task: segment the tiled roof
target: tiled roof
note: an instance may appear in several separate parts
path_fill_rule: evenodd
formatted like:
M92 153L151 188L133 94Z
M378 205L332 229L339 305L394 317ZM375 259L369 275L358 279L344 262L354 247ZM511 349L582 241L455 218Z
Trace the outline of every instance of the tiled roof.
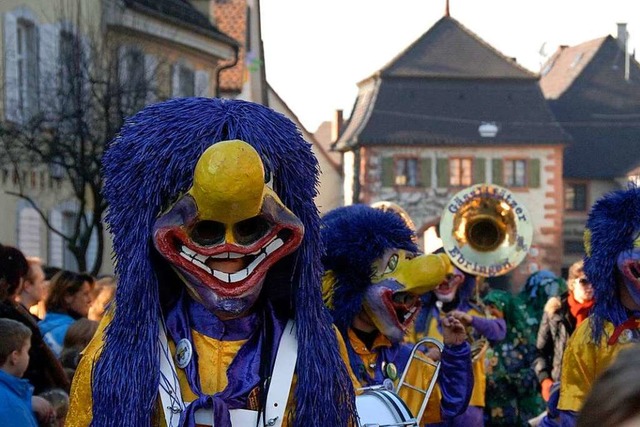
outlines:
M551 71L541 78L541 87L546 87L550 107L558 120L568 133L572 135L574 142L566 147L564 158L564 176L568 178L589 179L612 179L621 177L640 164L640 66L633 57L630 62L630 79L625 81L625 55L614 37L608 37L571 48L566 48L556 53L557 60ZM577 76L563 77L557 73L572 73L571 67L567 68L566 64L575 59L579 52L584 52L583 63ZM557 81L570 82L561 91ZM562 64L566 65L556 69L552 75L553 68ZM586 50L588 45L593 50Z
M164 20L173 22L179 25L187 27L194 31L200 32L232 45L237 45L236 41L222 32L211 23L207 17L202 14L196 9L186 0L123 0L128 7Z
M232 67L221 72L220 81L220 91L227 92L240 92L242 88L244 81L247 27L247 9L246 0L226 0L215 3L214 14L216 22L219 28L239 42L240 46L237 63Z
M445 16L413 43L380 70L381 75L388 77L434 77L457 78L472 78L476 79L485 78L512 78L535 79L535 75L518 64L512 58L508 58L488 44L453 18Z
M556 122L543 97L538 84L538 77L491 47L451 17L444 17L414 43L379 71L359 84L359 93L351 116L334 148L344 150L360 145L467 145L560 144L570 142L570 137ZM485 122L494 124L499 128L495 137L481 137L479 127Z
M485 81L452 79L382 79L375 101L367 107L372 111L365 122L355 120L355 124L350 121L335 147L342 150L358 145L423 145L427 146L458 145L523 145L568 143L570 139L557 122L545 102L535 80L489 80ZM483 122L496 123L498 131L495 137L480 137L479 128ZM366 95L360 95L354 111L365 110Z
M541 70L541 76L540 85L546 99L556 99L572 84L574 80L583 70L593 57L605 40L605 38L599 38L573 47L561 46L543 66Z

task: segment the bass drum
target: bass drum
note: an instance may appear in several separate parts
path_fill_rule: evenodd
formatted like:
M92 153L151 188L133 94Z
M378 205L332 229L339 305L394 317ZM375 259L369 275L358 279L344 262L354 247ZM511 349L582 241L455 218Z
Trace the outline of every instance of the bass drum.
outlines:
M356 396L356 404L359 420L359 427L390 426L417 426L417 423L411 412L403 400L398 397L395 393L382 389L380 390L367 390L363 394Z

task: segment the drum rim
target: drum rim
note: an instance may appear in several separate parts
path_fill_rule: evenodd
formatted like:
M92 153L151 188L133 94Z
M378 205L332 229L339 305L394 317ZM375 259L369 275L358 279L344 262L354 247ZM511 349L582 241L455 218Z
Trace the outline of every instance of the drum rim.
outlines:
M415 418L410 410L404 401L396 394L388 390L369 390L363 394L371 394L379 396L383 401L391 410L395 409L395 413L397 413L400 418L399 422L413 421Z

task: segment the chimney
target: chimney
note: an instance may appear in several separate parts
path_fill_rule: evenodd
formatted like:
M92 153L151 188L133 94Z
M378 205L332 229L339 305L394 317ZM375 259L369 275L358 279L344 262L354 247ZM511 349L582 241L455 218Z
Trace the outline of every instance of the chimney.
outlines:
M623 49L625 61L624 70L624 76L626 81L629 81L630 75L630 58L628 46L628 40L627 23L617 23L618 30L617 39L619 45L621 49Z
M343 124L343 109L338 109L334 111L334 116L332 121L331 134L331 141L333 142L337 141L338 137L339 137L342 130Z

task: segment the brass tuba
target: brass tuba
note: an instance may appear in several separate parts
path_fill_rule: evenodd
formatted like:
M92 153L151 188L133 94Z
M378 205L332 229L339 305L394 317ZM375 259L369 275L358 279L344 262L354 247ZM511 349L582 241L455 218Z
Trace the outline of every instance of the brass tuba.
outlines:
M443 248L453 263L461 270L478 277L476 284L476 297L485 277L493 277L506 274L520 264L526 256L532 243L533 228L528 210L509 190L499 186L485 183L466 188L456 194L448 201L440 221L440 234L443 244ZM483 337L473 340L470 332L473 361L480 358L488 347L488 341Z

